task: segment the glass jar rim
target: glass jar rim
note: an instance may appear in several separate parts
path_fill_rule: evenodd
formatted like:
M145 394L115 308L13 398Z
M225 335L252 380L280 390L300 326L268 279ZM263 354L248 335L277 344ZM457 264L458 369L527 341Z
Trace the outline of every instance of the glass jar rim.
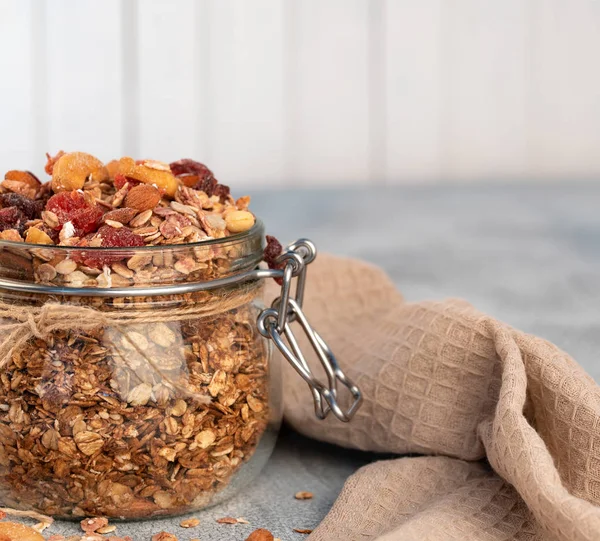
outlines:
M91 247L42 245L22 242L0 241L0 289L36 293L76 296L121 297L172 294L213 289L247 281L263 259L264 227L262 221L256 220L254 226L247 231L228 236L193 243L167 244L137 247ZM39 273L45 265L44 278ZM72 260L66 266L63 260ZM137 264L129 266L135 258ZM118 262L119 270L114 267Z

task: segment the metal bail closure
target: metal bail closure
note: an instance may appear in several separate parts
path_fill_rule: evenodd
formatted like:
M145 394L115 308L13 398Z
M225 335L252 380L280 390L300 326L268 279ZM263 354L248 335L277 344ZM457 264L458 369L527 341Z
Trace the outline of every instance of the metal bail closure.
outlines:
M310 325L302 309L307 267L316 257L316 249L313 243L306 239L300 239L288 247L286 251L277 260L284 264L282 276L282 291L280 297L275 300L271 307L262 311L257 320L259 332L264 336L271 339L279 350L308 385L313 396L316 416L320 419L326 418L330 411L340 420L344 422L350 421L356 412L362 401L361 391L343 372L331 350L320 335ZM307 338L325 371L327 378L327 384L322 383L312 372L300 348L290 323L297 322ZM352 404L344 411L338 401L338 383L346 388L352 396ZM297 277L295 293L292 298L291 292L293 279Z

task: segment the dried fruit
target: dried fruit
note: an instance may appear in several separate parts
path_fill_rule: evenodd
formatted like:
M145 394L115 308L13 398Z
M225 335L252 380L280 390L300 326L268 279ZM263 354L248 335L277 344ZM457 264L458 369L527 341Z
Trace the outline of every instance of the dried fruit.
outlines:
M53 245L54 243L52 238L46 233L40 229L36 227L32 227L27 230L26 239L25 239L27 243L49 245Z
M0 209L0 231L11 229L17 230L21 235L24 231L25 227L25 222L27 221L27 217L17 207L8 207Z
M185 185L205 192L209 197L212 196L217 185L217 181L208 167L201 163L190 159L182 159L170 164L171 170L175 176L182 177Z
M5 180L17 181L25 184L37 191L41 187L41 183L37 177L33 173L26 171L10 170L5 175Z
M0 195L0 206L4 208L9 207L17 207L29 220L40 218L43 207L43 202L34 200L20 194L14 193L5 193Z
M257 529L252 532L246 539L246 541L274 541L274 536L269 530L260 528L262 529Z
M2 540L2 536L9 541L44 541L44 537L32 528L29 527L22 524L11 522L0 522L0 540Z
M59 224L59 229L69 222L73 225L74 231L74 236L79 237L96 230L104 212L98 206L91 202L81 193L75 190L70 192L63 192L55 195L50 198L46 206L46 210L51 212L57 217Z
M278 268L277 258L280 256L283 250L281 243L274 237L269 235L266 235L267 244L265 248L263 253L263 257L264 261L268 264L269 268Z
M147 184L143 184L134 187L129 191L125 197L125 205L140 212L155 208L161 200L161 194L159 190L153 186Z
M296 493L294 497L299 500L303 500L312 499L313 497L313 492L301 491Z
M88 178L97 181L108 180L108 172L101 161L89 154L81 152L72 152L63 155L53 164L52 173L52 190L56 193L81 189Z

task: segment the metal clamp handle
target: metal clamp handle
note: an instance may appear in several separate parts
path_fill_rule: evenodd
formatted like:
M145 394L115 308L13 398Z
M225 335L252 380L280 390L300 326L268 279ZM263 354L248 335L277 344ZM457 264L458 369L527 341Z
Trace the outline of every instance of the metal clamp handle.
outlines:
M259 332L265 337L271 339L279 350L308 385L313 396L316 416L320 419L326 418L330 411L341 421L349 422L362 402L362 392L343 372L331 350L316 330L311 327L302 309L306 278L307 266L316 258L316 248L312 242L306 239L300 239L288 247L286 251L278 258L278 262L284 264L282 275L282 293L273 303L271 307L262 311L257 320ZM322 383L312 372L300 348L290 324L297 321L304 332L324 369L327 377L327 384ZM338 401L338 382L350 392L353 399L351 405L344 411ZM291 295L292 281L297 277L295 295Z

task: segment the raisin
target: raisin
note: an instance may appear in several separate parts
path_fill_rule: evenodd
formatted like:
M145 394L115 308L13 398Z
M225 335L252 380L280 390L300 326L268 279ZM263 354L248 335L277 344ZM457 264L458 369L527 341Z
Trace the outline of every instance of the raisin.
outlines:
M90 204L86 199L83 194L77 191L63 192L56 194L49 199L45 209L54 213L58 217L59 223L58 230L60 230L65 223L71 222L75 229L75 236L82 236L96 230L103 215L102 209L94 204Z
M128 228L124 227L120 228L115 228L105 225L99 228L96 235L102 239L102 248L129 247L140 247L144 246L144 238L134 233ZM127 258L134 254L127 252L122 253L118 252L107 253L99 251L83 251L73 258L80 263L92 268L101 268L105 265L109 265Z
M285 265L282 263L278 263L276 260L281 254L283 250L281 243L274 237L269 235L266 235L267 244L265 248L263 253L263 257L264 261L268 264L269 268L274 269L282 269ZM275 278L275 281L280 285L282 285L282 278Z
M21 210L14 206L13 206L0 209L0 232L9 229L15 229L22 235L24 231L27 218L25 214Z
M29 220L40 218L43 207L43 202L34 200L17 193L5 193L0 195L0 206L4 207L17 207Z
M228 198L229 198L230 194L230 190L229 186L221 184L217 184L214 191L214 195L218 196L220 199L220 203L225 203Z
M190 175L198 175L198 182L193 187L196 189L204 191L209 197L212 196L217 185L217 181L212 172L208 167L201 163L190 159L181 159L181 160L171 163L170 166L172 172L175 176Z

